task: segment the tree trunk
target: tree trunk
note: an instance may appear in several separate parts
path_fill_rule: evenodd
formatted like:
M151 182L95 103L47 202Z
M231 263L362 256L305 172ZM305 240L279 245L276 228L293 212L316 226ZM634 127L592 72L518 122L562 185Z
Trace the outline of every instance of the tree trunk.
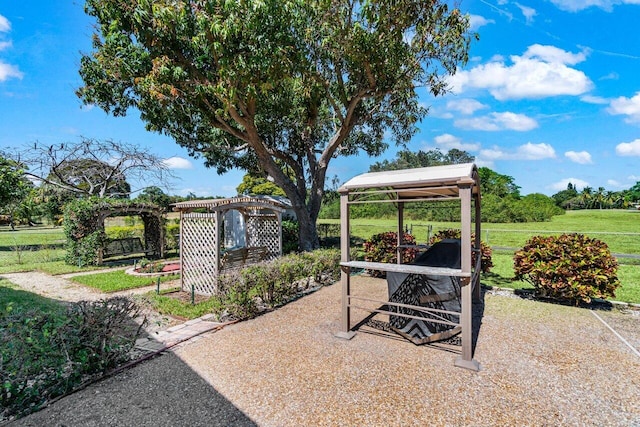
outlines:
M309 213L305 205L297 209L294 207L296 213L299 226L299 249L303 251L310 251L319 248L319 241L316 224L316 220Z

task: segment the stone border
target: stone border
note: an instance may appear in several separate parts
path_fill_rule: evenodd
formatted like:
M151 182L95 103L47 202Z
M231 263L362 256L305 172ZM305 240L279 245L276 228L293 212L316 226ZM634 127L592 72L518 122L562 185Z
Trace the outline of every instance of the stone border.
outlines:
M181 269L166 272L146 273L140 273L135 271L137 264L125 270L125 273L131 275L135 276L150 277L159 277L173 275L177 275L181 273ZM165 265L170 264L179 264L179 261L166 261L162 263Z

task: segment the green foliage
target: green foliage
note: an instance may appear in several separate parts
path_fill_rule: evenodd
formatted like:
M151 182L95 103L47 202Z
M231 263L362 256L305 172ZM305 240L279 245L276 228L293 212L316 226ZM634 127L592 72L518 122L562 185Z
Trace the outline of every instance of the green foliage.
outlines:
M163 261L151 261L143 258L138 264L136 271L140 273L158 273L162 271L165 265Z
M179 237L180 227L179 223L166 223L165 226L165 245L168 250L175 250L179 249Z
M387 160L375 163L370 166L369 171L373 172L437 166L455 164L472 163L476 158L465 151L453 148L449 150L446 154L438 149L433 149L425 152L421 150L415 153L408 150L401 150L396 153L396 159L391 161Z
M104 247L109 237L105 231L100 211L107 210L112 210L116 212L120 209L132 206L141 206L135 201L131 201L91 197L92 198L77 199L67 204L64 210L63 228L65 233L67 254L65 259L68 264L85 265L95 265L98 261L98 249ZM129 235L131 228L120 228L118 232ZM148 207L158 208L157 206L149 204Z
M297 251L299 247L299 225L298 221L292 219L282 220L282 246L283 254L288 254Z
M382 154L390 140L403 144L417 132L416 124L428 111L418 103L417 87L437 96L447 92L447 77L467 61L470 38L468 17L441 1L403 0L399 2L338 1L275 1L249 2L209 1L198 7L185 7L181 2L113 1L87 0L86 12L97 20L92 54L81 57L80 73L85 85L76 92L83 100L119 117L132 108L138 109L149 130L167 134L191 152L203 154L207 166L216 167L220 174L234 168L271 176L292 202L301 226L303 251L318 247L315 225L323 194L327 169L333 158L362 152L372 156Z
M171 203L171 197L164 193L162 189L156 186L149 186L144 189L141 193L135 200L139 202L145 203L149 203L157 205L163 208L168 210Z
M478 172L480 177L481 187L481 192L483 196L489 194L502 198L507 197L518 199L520 198L520 192L519 194L520 187L516 185L513 177L500 174L486 167L479 167Z
M374 235L363 243L363 247L365 254L365 261L371 262L390 263L397 263L397 258L398 236L397 232L388 231ZM414 248L405 248L402 252L402 263L409 263L413 261L418 251ZM416 245L415 237L408 233L404 233L403 238L403 244L412 245ZM369 272L375 277L384 277L386 273L375 270Z
M27 414L36 410L47 400L71 391L89 377L102 374L128 359L142 328L131 319L139 315L138 307L126 298L119 297L95 302L81 302L70 305L65 312L27 310L14 310L11 305L0 306L0 340L3 344L0 348L0 405L2 418Z
M590 302L592 298L606 298L615 296L615 291L620 285L617 275L618 264L605 243L581 234L564 234L557 236L535 236L530 239L523 248L515 253L514 258L515 280L523 280L532 284L540 296L548 297L576 302Z
M242 181L236 189L238 194L247 195L263 195L286 196L285 192L279 187L271 181L264 177L252 173L246 173L243 177Z
M142 225L138 226L130 226L126 225L124 226L111 226L105 229L108 239L114 239L133 238L137 237L142 239L144 236L144 229Z
M66 246L67 252L65 260L68 264L88 265L92 265L96 263L97 251L105 244L107 237L105 232L100 223L97 206L108 203L99 199L92 198L74 200L65 206L64 213L63 227L67 241Z
M315 251L288 255L270 262L257 264L246 267L240 271L231 272L220 277L219 288L221 302L220 306L225 308L227 316L240 319L254 316L265 308L272 308L285 303L311 287L331 284L338 280L340 271L339 266L339 251L332 249L321 249Z
M518 199L511 197L501 197L494 194L483 195L481 214L483 223L511 223L538 222L549 221L553 216L565 214L565 211L556 205L552 199L545 195L534 193Z
M492 255L492 251L491 247L481 240L480 244L481 244L480 250L481 256L481 269L482 273L489 273L493 266ZM445 239L461 239L461 231L458 229L443 229L434 234L435 235L431 238L430 245ZM475 266L477 258L477 252L472 250L472 266ZM475 241L475 233L471 233L472 246Z

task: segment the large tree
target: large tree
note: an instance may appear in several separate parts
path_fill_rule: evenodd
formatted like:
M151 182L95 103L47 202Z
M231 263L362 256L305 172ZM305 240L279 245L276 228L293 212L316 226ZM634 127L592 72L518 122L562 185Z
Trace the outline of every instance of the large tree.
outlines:
M25 171L23 167L19 162L4 156L0 152L0 212L9 216L9 223L13 229L13 221L15 213L22 201L26 198L33 186L29 180L25 178Z
M151 180L164 185L173 175L161 158L136 145L108 140L103 141L81 137L80 141L49 145L36 143L24 148L20 154L20 161L29 167L24 173L32 179L43 183L42 190L47 195L60 192L78 197L89 196L128 198L131 193L138 190L130 187L130 181L145 182Z
M446 78L467 60L470 39L468 17L441 1L407 0L390 1L318 0L209 1L87 0L86 11L98 21L93 41L94 52L82 58L80 72L85 84L77 92L84 102L96 105L119 117L135 106L150 130L168 134L193 155L203 155L206 165L217 168L219 174L236 167L270 176L291 201L300 223L300 249L309 250L319 245L315 225L324 191L326 172L332 158L363 152L369 156L381 155L390 139L403 144L416 132L416 124L427 112L417 100L419 87L436 96L447 90Z

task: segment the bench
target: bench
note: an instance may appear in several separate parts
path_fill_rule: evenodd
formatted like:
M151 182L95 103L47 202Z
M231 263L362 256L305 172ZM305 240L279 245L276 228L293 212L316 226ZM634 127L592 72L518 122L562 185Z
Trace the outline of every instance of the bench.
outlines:
M128 255L136 253L146 253L146 252L139 237L126 237L128 238L111 239L103 248L103 252L102 257L105 258L124 255Z
M221 270L228 270L241 268L248 264L253 264L265 260L269 252L267 246L260 246L258 247L245 247L227 250L224 253L221 260Z

